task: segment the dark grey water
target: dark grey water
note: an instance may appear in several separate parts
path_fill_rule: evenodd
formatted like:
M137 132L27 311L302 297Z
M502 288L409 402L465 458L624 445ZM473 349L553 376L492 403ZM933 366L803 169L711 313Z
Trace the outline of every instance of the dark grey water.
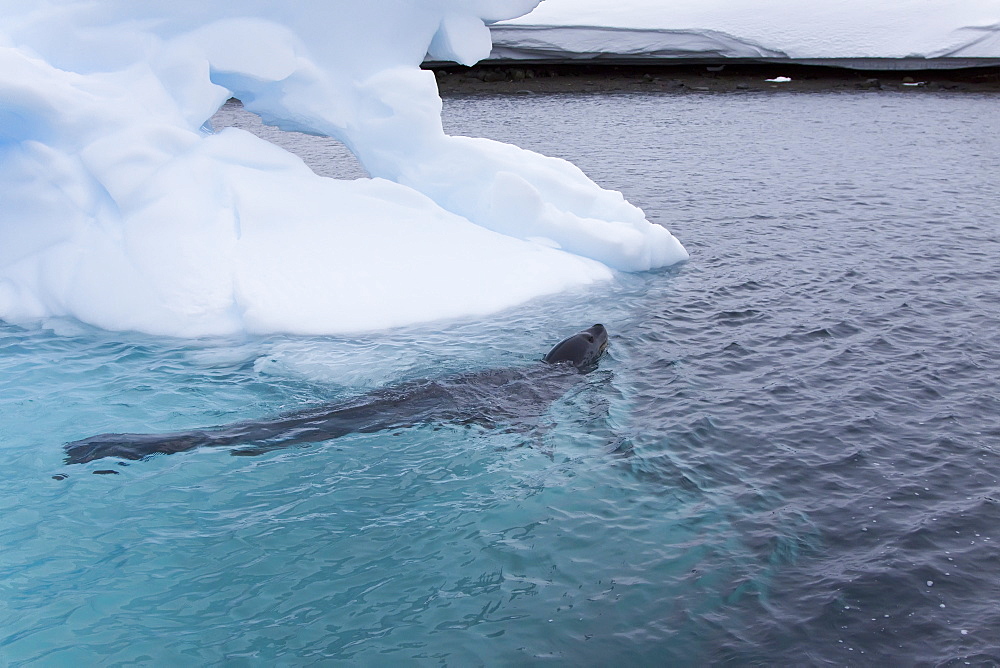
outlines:
M590 292L547 298L484 321L447 323L364 336L191 341L98 332L66 321L31 330L0 324L0 587L0 663L12 665L121 664L174 665L478 664L667 665L995 665L1000 662L1000 389L1000 150L995 97L870 92L843 94L537 96L448 99L444 119L449 132L492 137L570 159L604 186L618 189L686 243L692 261L668 271L623 276ZM532 431L434 426L355 436L249 459L199 451L134 463L113 476L61 465L61 443L101 432L177 430L266 416L403 380L490 366L532 363L552 341L596 320L608 325L613 342L601 369L551 408L544 428ZM322 173L352 177L362 174L338 144L295 135L275 135ZM253 125L231 107L217 121Z
M823 95L550 98L539 102L466 100L449 105L451 125L572 158L600 182L619 189L683 240L693 256L689 264L637 302L626 335L636 423L645 427L634 443L647 468L665 467L733 505L727 512L769 576L766 587L753 584L753 574L733 586L733 607L697 619L703 660L772 663L983 663L1000 662L1000 561L996 544L1000 539L1000 145L996 98ZM655 643L636 645L637 658L652 659ZM811 528L788 541L786 527L801 523Z
M648 171L653 163L661 166L660 188L633 194L620 177L615 182L685 240L694 259L635 324L637 348L668 340L672 355L643 355L639 367L674 370L639 385L637 419L669 427L668 444L657 457L680 463L744 508L743 537L777 565L768 591L746 607L745 627L712 617L708 656L715 660L793 663L876 663L890 658L899 663L1000 662L998 527L1000 420L1000 154L996 98L913 97L889 94L640 99L631 101L624 125L611 110L598 128L629 142L618 164ZM805 543L781 545L782 523L797 517L807 520L816 532ZM613 178L585 157L576 157L598 178Z

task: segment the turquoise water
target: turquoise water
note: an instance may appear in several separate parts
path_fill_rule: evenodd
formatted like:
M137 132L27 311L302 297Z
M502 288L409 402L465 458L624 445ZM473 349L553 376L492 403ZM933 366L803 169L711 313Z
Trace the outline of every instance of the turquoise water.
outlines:
M441 425L349 438L254 458L235 458L215 450L160 457L123 467L106 460L73 467L60 466L60 444L79 436L108 431L164 431L258 417L359 392L392 379L418 377L476 365L529 363L546 351L537 342L561 336L553 319L524 311L490 323L454 323L446 335L431 328L354 340L316 339L186 342L84 330L2 329L4 393L3 580L8 589L3 605L5 662L107 662L199 663L337 658L375 662L393 655L453 663L516 662L542 655L574 657L581 638L590 640L595 657L634 652L632 634L651 604L689 628L688 644L699 637L689 617L741 596L739 579L759 570L730 528L726 513L675 470L647 469L632 453L628 390L617 380L614 354L584 385L553 405L548 425L530 434ZM601 309L618 321L627 314L614 307ZM92 475L110 468L119 475Z
M998 495L1000 304L1000 142L993 128L995 97L873 94L535 96L449 100L445 120L451 132L491 136L571 159L668 226L692 252L691 263L666 271L624 276L592 290L543 299L481 321L457 321L355 337L281 337L186 341L95 330L70 321L0 326L0 660L4 665L406 665L617 664L647 665L876 663L989 664L1000 661L995 521ZM612 344L600 368L553 405L537 429L438 424L344 438L249 458L202 450L121 465L113 460L64 467L62 444L102 432L160 432L270 416L415 378L535 362L556 341L596 321L608 325ZM290 134L285 139L330 173L358 174L339 147ZM221 122L249 122L230 107Z

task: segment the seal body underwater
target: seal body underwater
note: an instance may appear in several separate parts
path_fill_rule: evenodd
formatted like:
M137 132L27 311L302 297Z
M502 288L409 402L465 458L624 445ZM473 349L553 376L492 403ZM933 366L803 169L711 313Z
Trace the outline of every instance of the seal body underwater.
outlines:
M79 464L110 457L137 461L156 454L178 453L201 447L236 446L233 455L255 455L298 444L323 441L354 433L370 433L437 422L491 426L532 420L541 417L552 402L558 399L595 367L608 346L608 333L603 325L597 324L560 342L536 365L482 371L434 379L413 381L369 393L347 401L328 404L282 415L270 420L251 420L210 428L159 434L103 434L65 444L66 464Z

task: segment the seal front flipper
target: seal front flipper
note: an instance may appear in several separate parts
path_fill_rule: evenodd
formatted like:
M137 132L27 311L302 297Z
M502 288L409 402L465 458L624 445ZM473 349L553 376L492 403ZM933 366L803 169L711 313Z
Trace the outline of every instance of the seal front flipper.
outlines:
M230 455L235 456L259 456L276 450L292 448L307 448L311 446L307 443L299 443L291 444L283 442L276 443L264 444L241 447L230 450Z

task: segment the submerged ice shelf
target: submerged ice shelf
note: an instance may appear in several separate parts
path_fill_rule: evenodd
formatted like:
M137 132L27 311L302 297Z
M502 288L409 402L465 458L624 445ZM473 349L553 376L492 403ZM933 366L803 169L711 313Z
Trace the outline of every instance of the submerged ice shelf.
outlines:
M418 68L425 55L470 64L490 54L489 22L521 15L538 1L470 2L462 0L390 0L377 6L344 0L283 5L257 0L231 5L155 0L149 2L64 0L41 8L16 0L0 1L0 319L17 322L67 315L101 327L183 336L219 335L242 331L324 333L377 329L430 320L488 313L540 296L611 277L614 270L638 271L669 265L688 257L680 243L616 192L601 189L570 163L491 140L445 135L434 76ZM373 178L342 181L317 176L297 157L238 128L212 132L207 120L232 95L275 127L335 137L350 148Z

